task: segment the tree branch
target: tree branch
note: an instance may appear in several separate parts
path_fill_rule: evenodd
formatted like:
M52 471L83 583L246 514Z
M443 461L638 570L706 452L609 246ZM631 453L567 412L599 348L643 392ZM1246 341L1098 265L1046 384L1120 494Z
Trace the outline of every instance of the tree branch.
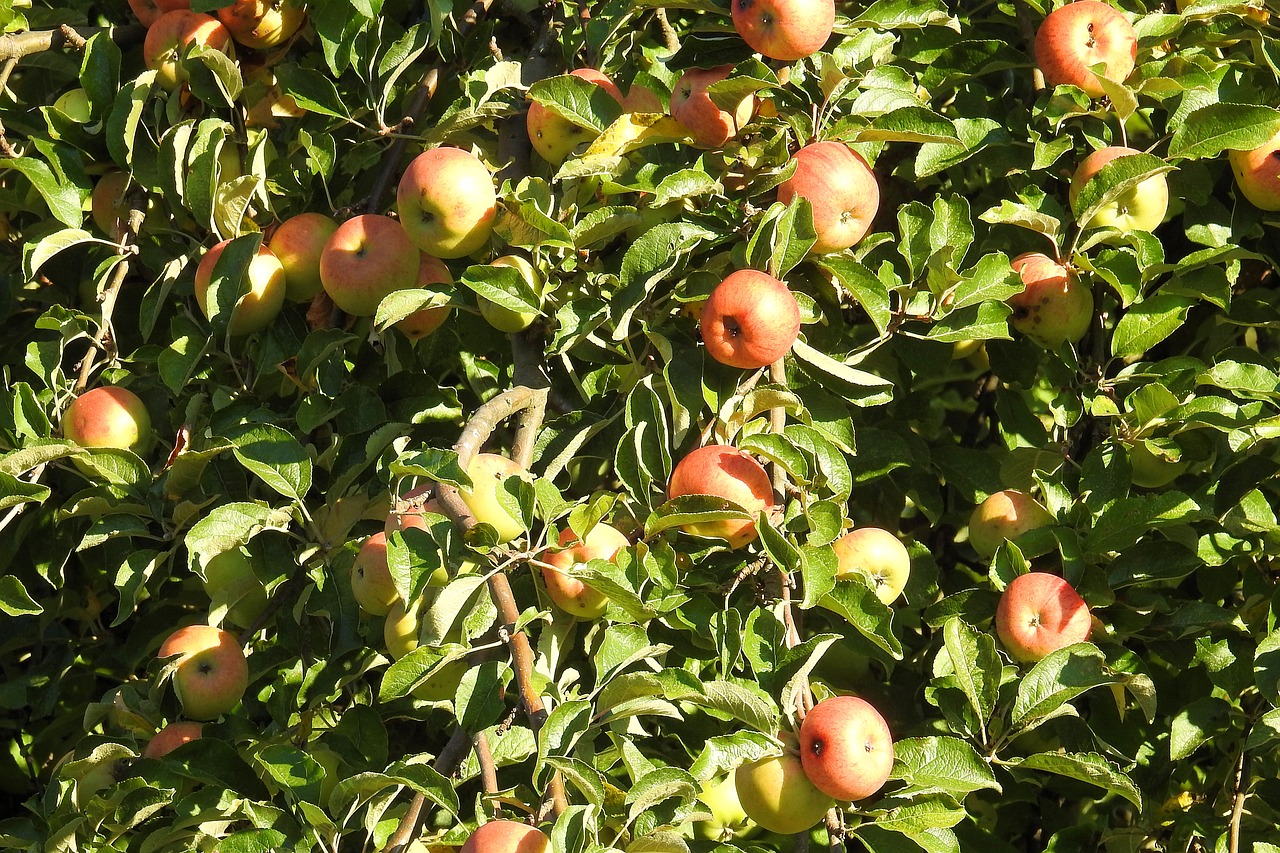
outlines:
M498 786L496 768L486 735L482 730L472 737L472 747L479 765L483 789L486 794L492 795L498 793Z
M1229 829L1229 853L1240 853L1240 832L1245 803L1248 797L1248 769L1249 763L1247 751L1242 748L1237 764L1232 807Z
M67 24L55 29L8 34L0 38L0 62L12 59L19 59L38 53L67 46L78 49L83 49L85 42L94 35L103 32L109 33L113 41L127 42L144 35L147 29L140 24L105 27L92 26L72 27Z
M415 837L418 823L422 815L425 803L425 795L418 793L411 802L408 809L383 849L383 853L403 853ZM471 745L471 739L461 727L455 730L450 739L432 764L432 768L447 778L452 776L457 770Z
M114 357L114 344L110 335L112 314L120 289L129 271L130 259L126 256L136 251L133 245L144 221L145 214L143 209L132 207L128 213L124 231L117 249L118 255L125 256L116 266L107 287L102 296L102 315L99 329L92 340L92 347L81 362L78 377L73 390L77 395L86 389L100 352L105 350Z

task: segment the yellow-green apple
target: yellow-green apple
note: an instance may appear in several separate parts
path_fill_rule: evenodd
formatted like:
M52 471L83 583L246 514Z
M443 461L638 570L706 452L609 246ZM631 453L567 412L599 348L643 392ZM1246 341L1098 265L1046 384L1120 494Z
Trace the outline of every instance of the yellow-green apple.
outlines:
M452 309L447 304L435 307L424 308L398 321L394 326L412 341L420 340L440 328L450 315ZM416 284L421 288L439 284L452 285L454 281L449 270L442 260L421 251Z
M537 101L532 101L529 107L527 117L527 132L533 147L544 160L553 165L559 165L578 145L595 139L598 134L593 128L578 125L562 117ZM571 70L571 75L596 84L621 104L625 102L621 92L611 79L598 70L588 68Z
M1146 442L1138 440L1129 445L1129 454L1132 472L1131 479L1133 484L1142 488L1163 488L1187 470L1189 462L1184 454L1177 459L1171 459L1164 455L1158 455L1149 448Z
M147 744L143 752L143 757L157 759L163 757L181 745L202 738L202 723L190 721L171 722L154 735Z
M125 388L114 386L103 386L84 392L67 407L62 420L62 430L65 438L81 447L126 449L141 454L149 448L153 436L150 417L146 408L137 395Z
M1016 490L1002 490L990 495L974 509L969 521L969 541L979 555L990 559L1003 541L1015 541L1026 532L1050 525L1054 520L1048 511L1027 494Z
M322 213L308 212L293 216L281 223L271 236L268 246L278 259L284 269L287 299L297 302L309 301L323 289L320 273L320 258L326 243L339 226L333 218Z
M250 288L240 296L233 309L228 325L228 332L235 337L264 329L274 321L283 307L286 290L285 272L279 260L266 245L260 245L257 254L250 262L246 272ZM230 241L226 240L217 244L204 255L197 268L195 276L195 295L201 312L208 318L212 318L214 306L210 304L208 293L216 263Z
M256 574L250 557L239 547L215 555L206 562L203 568L203 585L214 609L221 607L226 609L226 621L245 630L254 625L266 610L268 599L265 586Z
M893 739L887 724L876 708L862 698L851 696L836 696L821 701L806 714L799 733L800 751L804 772L815 787L836 800L844 802L864 799L879 791L890 775L894 758Z
M748 95L738 104L733 113L722 110L712 101L707 91L707 87L728 77L732 70L731 64L710 69L692 68L686 70L678 80L670 98L670 115L688 129L698 145L709 148L720 148L750 121L755 104L754 96Z
M513 460L493 453L479 453L472 458L467 467L467 473L473 483L472 489L460 489L460 495L477 521L492 525L497 531L500 543L508 542L526 532L522 521L508 513L498 501L497 493L508 477L529 478L528 472Z
M1152 231L1162 222L1168 210L1169 197L1167 180L1162 173L1144 180L1100 208L1088 222L1081 223L1081 227L1114 227L1126 232L1135 230ZM1107 164L1119 158L1142 152L1123 146L1108 146L1095 151L1086 157L1074 171L1069 188L1069 199L1072 209L1076 210L1079 194L1087 182Z
M241 94L241 101L246 106L245 127L275 129L280 126L279 118L298 118L306 115L306 110L300 107L293 96L283 92L274 74L269 67L261 66L248 71L242 66L245 84Z
M112 169L101 176L96 183L91 195L91 215L95 224L112 240L118 242L122 239L126 229L129 211L125 198L130 185L130 176L124 171Z
M766 756L738 767L734 775L735 789L742 807L750 819L768 831L783 834L792 834L806 831L816 824L834 804L832 798L815 787L806 774L800 758L788 752L783 754Z
M242 698L248 683L247 660L235 636L228 632L208 625L193 625L181 628L171 634L160 647L158 657L162 659L178 656L177 667L173 674L174 688L186 716L196 720L211 720L232 709Z
M759 833L759 827L747 815L740 802L733 777L727 776L721 779L703 784L697 799L708 808L712 816L710 820L694 821L693 828L695 839L722 842L743 841Z
M367 538L361 547L352 565L351 574L352 592L358 604L367 614L378 616L386 616L400 596L389 571L385 532L377 532Z
M384 639L387 650L394 660L398 660L416 649L419 644L420 621L422 600L417 598L411 607L407 607L402 599L397 597L388 611L384 624Z
M550 846L550 839L537 828L524 823L508 820L493 820L482 825L472 832L462 847L460 853L547 853Z
M835 0L732 0L731 9L732 19L737 32L753 50L771 59L787 61L802 59L821 49L832 34L835 18Z
M230 54L230 34L224 25L214 17L185 9L177 9L162 14L149 26L144 42L144 57L148 68L157 72L157 81L165 90L173 91L186 81L186 72L180 67L179 57L193 45L201 45Z
M128 0L129 6L143 26L149 27L164 13L176 10L190 10L190 0Z
M325 291L337 307L352 316L373 316L383 298L395 291L416 286L420 263L420 253L402 223L385 216L367 214L354 217L341 224L326 241L320 257L320 277Z
M507 333L517 333L529 327L538 315L536 312L518 312L499 305L481 296L477 296L477 302L481 314L494 328ZM506 255L495 259L490 265L512 268L518 270L531 291L541 299L545 288L545 282L540 274L530 261L520 256Z
M907 549L895 535L885 529L874 527L856 528L833 543L838 562L837 579L846 579L858 574L865 577L879 599L887 605L900 595L910 575L911 563Z
M766 273L750 269L734 271L714 288L703 306L700 317L700 330L707 351L716 361L736 368L755 369L769 365L786 354L797 339L800 326L800 311L796 298L782 281Z
M879 206L879 188L874 173L863 157L838 140L808 144L792 155L797 164L794 174L778 186L778 200L788 205L798 195L811 203L817 240L810 251L816 255L844 250L858 243L870 228Z
M772 484L764 468L753 458L735 447L727 445L709 445L692 451L677 463L668 484L667 495L670 500L685 495L711 495L721 497L738 504L754 516L774 509L774 497ZM680 528L691 535L725 539L731 548L737 549L755 540L757 536L754 520L729 519L685 524Z
M1012 309L1013 327L1041 346L1054 350L1066 342L1075 343L1084 336L1093 318L1094 302L1090 289L1066 266L1041 253L1030 252L1014 257L1012 266L1022 279L1025 289L1007 300Z
M609 600L607 596L568 574L576 566L594 559L611 560L621 550L630 545L627 537L610 525L598 522L580 542L571 529L565 528L559 535L560 550L548 552L542 559L541 572L548 594L558 607L566 612L583 619L593 619L602 616L606 610Z
M76 87L60 95L53 104L54 109L58 111L77 124L86 124L92 119L91 106L87 91L81 87Z
M1043 572L1032 572L1017 576L1003 591L996 612L995 625L1002 643L1015 660L1026 662L1038 661L1057 649L1088 640L1092 623L1090 609L1071 585L1061 577Z
M418 155L405 170L397 189L397 209L405 230L421 250L439 258L458 258L472 254L489 242L496 213L496 191L493 177L486 165L471 152L451 147L438 147Z
M302 7L286 0L235 0L230 4L217 10L217 15L237 43L255 49L265 49L278 45L293 35L301 25L305 14Z
M460 681L470 667L466 659L458 659L446 663L411 690L412 695L419 700L430 702L454 701Z
M1096 65L1104 65L1103 78L1122 83L1134 70L1137 53L1137 37L1133 26L1120 11L1098 0L1075 0L1051 12L1042 23L1036 35L1034 46L1036 62L1049 86L1068 84L1079 87L1092 97L1099 97L1104 94L1098 75L1091 68Z
M1262 210L1271 211L1280 210L1280 130L1271 139L1256 148L1248 150L1229 150L1228 157L1238 189L1252 204Z

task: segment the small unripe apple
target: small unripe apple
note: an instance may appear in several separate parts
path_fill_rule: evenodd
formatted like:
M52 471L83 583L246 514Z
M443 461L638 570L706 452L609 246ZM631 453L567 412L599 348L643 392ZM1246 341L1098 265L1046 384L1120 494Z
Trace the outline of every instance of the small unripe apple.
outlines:
M527 118L527 132L533 147L544 160L553 165L559 165L581 144L592 141L598 135L594 128L580 126L563 118L544 105L534 101L529 106ZM624 99L618 87L604 74L594 69L574 69L570 74L596 84L622 105Z
M700 317L700 329L708 354L721 363L743 369L757 369L773 363L786 354L797 339L800 326L800 311L796 298L782 281L766 273L749 269L732 272L712 292L703 306Z
M1058 576L1042 572L1031 572L1017 577L1006 587L1000 598L995 619L996 629L1002 643L1015 660L1026 662L1039 661L1052 652L1070 645L1086 641L1091 633L1092 621L1088 606L1069 583Z
M1152 231L1161 224L1168 210L1168 185L1164 174L1158 174L1144 180L1101 207L1088 222L1082 223L1082 227L1114 227L1126 232L1135 230ZM1093 152L1080 163L1072 177L1069 190L1069 200L1072 208L1076 210L1078 197L1085 184L1107 164L1117 159L1140 153L1134 149L1121 146L1108 146Z
M523 521L509 514L498 501L497 492L507 478L515 476L528 479L529 475L519 464L505 457L489 453L480 453L473 457L466 470L473 483L473 488L460 490L460 495L477 521L490 524L498 531L499 543L505 543L523 534L525 530Z
M778 201L788 205L797 196L807 199L811 204L817 241L810 250L812 254L824 254L843 250L854 246L866 235L879 208L879 188L873 171L862 156L838 140L808 144L792 155L797 164L795 173L778 187Z
M114 386L102 386L85 392L71 402L64 414L61 424L64 438L82 447L127 449L139 454L145 453L150 446L153 436L150 418L145 406L137 395L125 388Z
M708 148L720 148L750 121L755 105L754 96L749 95L740 101L732 114L722 110L712 101L707 91L707 87L728 77L732 70L731 64L711 69L691 68L682 73L672 93L670 104L670 115L690 131L697 145Z
M1075 0L1051 12L1045 19L1037 32L1034 46L1036 62L1049 86L1073 84L1095 98L1104 95L1098 76L1091 66L1104 65L1103 78L1122 83L1134 70L1137 53L1137 37L1133 26L1120 11L1098 0Z
M285 271L279 260L266 245L260 245L256 256L251 260L245 273L249 282L249 290L241 295L234 306L227 328L229 335L238 336L263 330L273 323L283 307L286 291ZM211 320L215 306L210 305L208 293L216 263L231 240L225 240L212 247L200 261L195 274L195 294L200 311Z
M876 708L861 698L850 696L836 696L821 701L806 714L799 733L801 757L805 773L814 786L832 798L844 802L864 799L879 791L890 775L894 758L893 740L887 724Z
M1266 211L1280 211L1280 131L1269 140L1252 150L1228 150L1228 157L1238 189L1254 206Z
M241 548L233 548L209 559L203 569L203 584L212 606L226 608L226 621L235 626L246 629L254 625L266 610L268 603L266 588L255 572L251 559Z
M174 631L159 648L158 657L162 659L180 655L173 676L174 688L185 714L195 720L212 720L232 709L242 698L248 683L247 660L235 636L226 631L206 625L192 625Z
M755 459L735 447L726 445L709 445L690 452L676 466L669 481L667 495L669 499L697 494L718 496L738 504L754 516L762 512L769 513L774 507L773 487L767 472ZM691 535L725 539L731 548L740 548L757 538L754 520L729 520L688 523L680 528Z
M1094 301L1090 289L1069 269L1046 255L1034 252L1021 254L1012 260L1012 267L1019 273L1024 285L1023 291L1009 298L1008 303L1013 310L1012 323L1016 329L1041 346L1054 350L1066 342L1075 343L1083 337L1093 319Z
M1166 486L1188 469L1189 462L1185 455L1175 460L1158 455L1151 450L1144 441L1136 441L1129 445L1129 454L1132 472L1132 482L1135 486L1154 489Z
M411 607L407 607L402 599L397 597L388 611L384 624L384 641L389 654L393 659L398 660L416 649L419 644L420 622L422 601L418 598Z
M390 573L388 565L385 533L379 532L368 537L362 545L352 565L351 580L353 594L362 610L374 616L386 616L399 597L394 581Z
M397 208L406 233L421 250L438 258L448 259L469 256L488 243L496 214L496 190L493 177L486 165L472 153L457 148L439 147L424 152L413 160L403 174L397 190Z
M722 779L704 784L697 798L709 809L712 815L710 820L693 822L693 831L696 838L709 841L729 842L746 840L757 834L760 828L748 817L739 800L735 782L733 776L727 776Z
M859 574L865 577L879 599L886 604L893 602L902 592L910 575L911 563L907 549L895 535L881 528L866 527L853 530L836 541L834 547L838 561L837 579L843 579Z
M480 826L470 835L462 847L459 853L547 853L550 846L550 839L537 828L524 823L508 820L494 820Z
M1026 532L1050 525L1055 521L1048 511L1027 494L1016 490L1004 490L992 494L976 507L969 520L969 541L981 557L990 558L1004 541L1015 541Z
M272 236L268 244L271 251L279 260L284 270L286 286L286 299L297 302L309 301L323 289L320 273L320 258L327 240L339 228L338 223L331 217L317 212L308 212L293 216L281 223Z
M160 15L148 28L144 42L143 52L147 67L157 72L157 82L168 91L177 90L187 79L186 73L179 64L179 57L193 45L202 45L228 53L233 53L230 34L224 25L215 18L204 13L192 12L187 8L173 10Z
M766 57L777 60L792 61L805 58L823 47L832 34L835 20L835 0L732 0L731 11L734 26L745 42L755 51Z
M547 553L542 559L541 573L548 594L558 607L566 612L583 619L599 618L605 613L609 600L607 596L568 574L574 567L594 559L611 560L621 550L629 546L629 541L621 532L608 524L597 523L580 543L570 527L561 531L558 541L561 546L574 546Z
M415 287L417 282L421 258L420 252L401 223L386 216L366 214L354 217L341 224L326 241L320 257L320 278L325 291L339 309L354 316L373 316L382 300L393 291Z
M497 330L509 333L519 332L529 327L539 314L532 312L518 312L499 305L481 296L477 296L477 302L481 315ZM506 255L492 260L491 265L512 268L518 270L530 289L541 299L544 293L545 283L537 269L524 257L513 255Z
M768 831L783 834L792 834L806 831L818 823L834 804L832 798L815 787L806 774L799 756L788 753L764 757L737 767L734 776L735 789L741 806L751 820Z
M154 735L144 748L143 757L157 759L161 758L181 745L202 738L202 723L190 721L171 722Z
M80 87L76 87L60 95L54 103L53 108L64 115L74 123L83 125L88 123L92 118L90 101L86 90Z

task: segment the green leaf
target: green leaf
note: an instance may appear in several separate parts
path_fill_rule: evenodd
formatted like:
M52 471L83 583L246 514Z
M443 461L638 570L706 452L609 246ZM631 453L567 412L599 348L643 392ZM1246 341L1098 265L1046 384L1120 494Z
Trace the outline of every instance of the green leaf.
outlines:
M155 88L156 71L145 71L124 85L116 95L114 103L108 115L105 137L112 158L116 164L127 170L132 169L135 142L145 106ZM77 215L77 221L69 224L77 226L81 223Z
M1280 629L1271 633L1259 643L1255 655L1253 666L1254 679L1260 693L1274 705L1280 705Z
M988 634L980 633L959 618L951 617L943 626L944 647L950 659L952 674L960 688L968 699L979 720L985 725L992 715L998 695L1002 667L993 638Z
M874 591L860 577L851 580L837 581L834 590L820 601L820 606L840 615L857 631L895 659L901 659L903 652L901 643L892 630L893 611L879 600Z
M1117 357L1140 356L1182 327L1195 300L1185 297L1162 294L1155 294L1132 304L1124 313L1114 331L1111 347L1112 354Z
M285 497L301 501L312 488L312 462L306 451L293 435L278 427L266 424L252 424L236 430L226 437L233 445L236 458L267 485Z
M1037 663L1019 682L1011 717L1012 726L1018 730L1031 729L1058 713L1060 708L1077 696L1095 687L1118 682L1120 678L1108 667L1102 652L1090 643L1078 643L1053 652Z
M42 484L29 482L21 480L9 473L0 471L0 510L7 510L15 506L28 503L43 503L51 494L51 488Z
M875 117L868 127L858 132L856 142L884 142L937 143L956 146L963 146L953 122L930 109L920 106L907 106Z
M1142 795L1130 777L1104 757L1095 753L1072 753L1054 752L1034 754L1023 759L1015 765L1021 769L1039 770L1064 776L1093 784L1134 804L1138 809L1142 809Z
M47 163L33 157L21 157L0 159L0 169L11 169L25 176L43 199L54 217L71 228L78 228L83 222L80 194L76 187L60 180Z
M801 340L797 340L793 345L792 352L797 359L815 370L823 377L829 379L849 393L849 402L857 406L879 406L892 400L892 383L871 373L854 368L818 350Z
M757 686L720 680L703 683L701 696L688 697L686 701L714 710L745 723L751 729L761 732L776 732L779 724L780 711L771 697Z
M633 822L637 816L652 809L660 803L671 798L678 798L681 804L686 804L698 797L699 789L697 782L689 772L678 767L662 767L649 772L637 780L626 794L625 802L628 807L628 819Z
M873 323L879 333L883 335L886 331L892 318L888 289L885 284L869 269L860 263L837 256L819 258L817 263L831 274L839 286L844 290L861 306Z
M416 793L420 793L456 818L459 816L461 810L458 796L452 781L427 764L417 763L398 762L387 768L387 775L404 784Z
M1207 695L1195 700L1180 710L1172 719L1169 738L1170 760L1176 762L1186 759L1205 743L1214 738L1228 733L1231 707L1225 700Z
M1121 551L1134 544L1155 528L1187 523L1199 519L1201 512L1199 506L1185 494L1174 490L1156 494L1136 496L1115 501L1100 514L1085 540L1085 551L1091 553Z
M350 114L343 102L332 80L323 74L291 63L282 63L275 66L274 71L282 92L292 96L299 106L309 111L338 118L349 118Z
M972 746L959 738L942 736L901 738L894 742L894 764L892 777L906 782L906 789L896 792L900 795L912 795L942 793L961 799L974 791L985 789L1002 790L991 767Z
M0 610L9 616L38 615L44 612L44 608L30 596L21 580L15 576L10 574L0 575Z
M650 539L662 531L688 524L702 523L726 520L751 520L751 514L737 504L722 497L710 495L685 495L666 502L651 513L645 524L645 538Z
M1170 159L1205 159L1218 157L1225 150L1251 150L1265 143L1280 132L1280 110L1269 107L1249 104L1217 103L1195 110L1185 117L1175 131L1169 144L1168 155Z
M594 130L597 134L601 133L622 114L622 108L612 96L596 83L568 74L536 81L529 89L529 97L556 115L574 125Z

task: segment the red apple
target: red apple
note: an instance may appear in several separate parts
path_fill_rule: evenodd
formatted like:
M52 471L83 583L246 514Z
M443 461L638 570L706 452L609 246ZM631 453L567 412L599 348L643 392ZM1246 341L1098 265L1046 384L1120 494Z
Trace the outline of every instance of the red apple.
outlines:
M227 52L231 41L230 33L222 23L207 14L193 12L188 9L178 9L161 14L149 27L145 38L143 51L147 67L157 72L157 80L163 88L173 91L186 81L186 72L179 66L178 59L185 50L196 44Z
M879 791L889 777L894 758L893 740L887 724L877 709L863 699L851 696L837 696L820 701L805 717L799 733L802 763L806 774L815 787L837 800L844 802L864 799Z
M1004 490L992 494L976 507L969 520L969 541L979 555L990 559L1003 541L1015 541L1026 532L1050 525L1054 520L1048 511L1027 494L1016 490Z
M358 604L367 614L378 616L386 616L395 602L399 600L399 595L389 570L387 555L386 536L385 532L378 532L368 537L362 545L352 565L351 580L353 594Z
M112 169L101 176L95 185L91 195L91 215L95 224L112 240L118 242L123 238L127 225L129 209L125 199L130 183L130 176L126 172L116 169Z
M152 438L151 421L146 407L134 393L122 387L104 386L87 391L72 401L64 413L61 426L65 438L79 446L93 448L103 447L129 450L141 454L149 448Z
M496 214L496 191L493 177L483 162L470 152L455 148L441 147L426 151L414 159L404 173L398 186L397 207L405 230L421 250L439 258L458 258L472 254L488 243Z
M217 10L218 17L227 28L236 42L250 48L263 49L279 45L294 34L302 24L305 13L301 5L294 5L286 0L235 0L231 4Z
M574 546L547 553L543 558L541 572L547 592L558 607L566 612L583 619L593 619L604 615L609 600L607 596L568 574L574 566L588 562L593 559L610 560L621 550L629 545L628 538L609 524L597 523L580 543L571 529L566 528L560 533L558 541L561 546Z
M326 242L339 227L337 222L331 217L321 213L307 212L290 217L277 227L268 244L271 251L279 260L284 270L286 285L286 299L298 302L309 301L323 289L320 273L320 258Z
M817 241L810 251L817 255L844 250L858 243L868 233L879 206L879 188L874 174L864 159L842 142L828 141L807 145L792 155L797 164L795 174L778 186L778 200L787 205L798 195L811 203Z
M1024 283L1024 291L1009 298L1008 303L1013 309L1012 320L1014 328L1042 346L1054 349L1066 342L1075 343L1083 337L1093 319L1094 301L1089 287L1081 282L1070 269L1045 255L1035 252L1018 255L1011 264Z
M412 341L420 340L437 330L447 319L452 311L449 305L422 309L398 321L394 326ZM453 285L453 278L447 266L438 258L423 252L420 255L417 282L418 287L426 287L437 284Z
M282 309L286 292L285 271L279 260L266 245L260 245L257 254L250 262L245 274L249 281L249 290L240 296L234 307L228 325L228 332L235 337L264 329L273 322ZM230 241L226 239L209 250L200 261L195 274L195 294L199 308L206 317L211 319L214 307L209 304L209 289L216 263Z
M478 827L468 838L459 853L547 853L550 846L550 839L537 828L524 823L508 820L493 820Z
M835 19L835 0L732 0L731 11L734 26L745 42L755 51L771 59L790 61L802 59L821 49L832 35Z
M1089 221L1082 223L1082 227L1114 227L1126 232L1135 230L1152 231L1161 224L1168 210L1168 185L1164 174L1158 174L1144 180L1099 209ZM1076 210L1078 197L1085 184L1107 164L1117 159L1141 153L1135 149L1122 146L1109 146L1094 151L1079 164L1073 174L1069 189L1069 200L1072 208Z
M143 26L149 27L164 13L176 10L190 10L190 0L128 0L129 6Z
M248 683L248 670L246 658L234 635L226 631L206 625L192 625L174 631L159 648L158 657L162 659L180 655L173 677L175 691L186 715L197 720L211 720L230 710L241 700Z
M397 290L412 288L417 284L420 264L420 253L401 223L384 216L366 214L354 217L340 225L326 241L320 257L320 277L325 291L339 309L354 316L373 316L383 298Z
M771 481L764 468L752 457L732 446L724 445L709 445L690 452L676 466L669 481L667 493L669 499L695 494L719 496L738 504L754 516L761 512L769 513L775 505ZM686 524L681 528L691 535L725 539L731 548L740 548L758 537L754 521L730 519Z
M533 147L544 160L553 165L559 165L578 145L593 140L598 135L594 129L577 125L561 117L537 101L532 101L529 107L527 117L527 132ZM570 74L596 84L622 105L624 99L618 87L605 75L596 69L574 69Z
M1061 577L1043 572L1031 572L1017 577L1007 586L1000 598L995 619L996 628L1001 641L1014 659L1026 662L1037 662L1054 651L1076 643L1084 642L1089 638L1092 622L1089 608L1071 585Z
M202 723L189 721L171 722L154 735L147 744L143 752L143 757L159 759L183 744L202 738Z
M1136 64L1137 40L1134 28L1121 12L1099 0L1076 0L1051 12L1042 23L1036 35L1034 48L1036 61L1049 86L1068 84L1077 86L1094 98L1104 95L1098 76L1090 67L1101 64L1106 66L1102 76L1116 82L1123 82L1132 72Z
M685 71L679 79L671 95L670 115L690 131L698 145L708 148L719 148L736 135L741 128L749 122L754 108L754 96L749 95L739 103L733 114L721 110L711 99L707 92L707 87L728 77L732 70L731 64L711 69L691 68Z
M800 328L800 309L794 296L783 282L766 273L746 268L730 274L713 290L702 309L700 319L700 330L708 353L719 362L737 368L754 369L766 366L784 356L795 342Z
M1280 211L1280 131L1260 147L1245 151L1233 150L1228 152L1228 157L1239 191L1255 206L1264 211Z

